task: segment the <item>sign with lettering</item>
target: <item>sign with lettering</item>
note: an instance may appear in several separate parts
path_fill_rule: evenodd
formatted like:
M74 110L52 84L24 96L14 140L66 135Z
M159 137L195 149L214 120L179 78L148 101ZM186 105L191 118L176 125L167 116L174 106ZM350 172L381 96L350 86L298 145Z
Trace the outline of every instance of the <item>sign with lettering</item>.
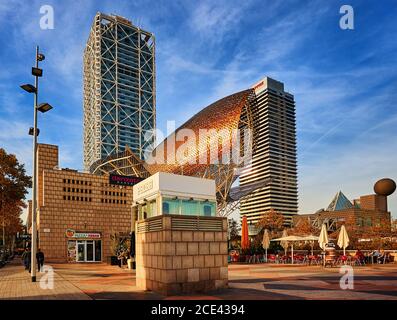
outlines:
M19 235L19 237L20 239L29 240L31 239L31 235L29 234L23 234Z
M101 238L101 234L100 233L90 232L77 232L73 230L69 229L67 230L66 231L66 236L67 238L82 239L97 239Z
M142 178L133 176L127 176L111 174L109 176L109 184L115 185L132 186L133 186L145 179Z
M138 195L139 195L146 192L147 191L151 190L153 187L153 180L150 180L145 183L144 183L138 187Z

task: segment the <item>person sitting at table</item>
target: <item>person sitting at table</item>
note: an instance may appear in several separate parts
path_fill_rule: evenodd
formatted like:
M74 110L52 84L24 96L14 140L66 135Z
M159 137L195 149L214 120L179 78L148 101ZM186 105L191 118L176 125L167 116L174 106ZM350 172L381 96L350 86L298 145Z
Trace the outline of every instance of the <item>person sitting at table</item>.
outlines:
M371 256L373 257L373 262L376 263L377 263L378 259L378 258L380 255L380 254L379 250L373 250L375 251L371 252Z
M357 249L357 250L355 254L355 258L359 260L360 264L364 264L365 263L365 259L364 255L360 249Z
M381 248L380 253L378 257L378 263L383 264L381 263L385 263L385 261L386 255L384 250L382 249Z

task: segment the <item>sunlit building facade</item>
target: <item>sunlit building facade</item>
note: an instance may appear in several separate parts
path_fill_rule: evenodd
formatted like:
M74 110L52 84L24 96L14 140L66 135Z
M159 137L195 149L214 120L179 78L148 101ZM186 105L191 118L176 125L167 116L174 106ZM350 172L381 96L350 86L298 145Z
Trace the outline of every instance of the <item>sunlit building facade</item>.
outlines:
M155 42L153 34L136 27L128 20L119 16L107 15L98 12L94 19L84 53L84 166L86 170L97 160L124 151L127 146L129 148L142 159L145 148L153 144L154 136L150 134L155 127Z
M319 210L312 214L301 214L293 217L293 225L299 227L299 225L305 221L308 221L314 229L320 230L322 225L326 225L328 232L335 232L339 230L342 225L346 225L348 229L356 232L364 237L375 233L380 236L389 236L392 227L391 218L391 213L388 209L387 198L384 196L376 194L363 195L358 198L350 201L340 190L334 197L327 207Z
M229 193L233 183L238 177L238 170L244 165L246 158L244 151L244 142L232 144L230 150L238 149L239 156L238 161L222 162L224 150L218 145L220 138L231 137L236 130L241 130L241 140L244 140L244 132L250 132L254 127L252 110L255 103L255 97L253 89L247 89L221 99L206 107L182 125L172 134L155 148L152 155L161 159L164 154L164 161L151 163L147 161L143 161L132 151L128 149L123 152L95 162L90 168L90 172L101 175L111 173L137 176L146 178L158 172L164 172L210 179L215 179L218 210L219 214L229 201ZM174 153L183 145L191 151L183 158L183 163L177 161ZM183 137L185 129L190 130L197 139L190 139L186 141L177 139ZM217 152L215 156L219 163L212 163L210 157L205 157L209 151L209 148ZM201 130L211 130L209 138L199 139ZM204 155L205 161L200 161Z
M293 96L285 91L282 83L266 77L257 86L233 94L217 101L203 109L187 121L165 140L156 147L152 155L165 154L163 163L151 163L141 160L139 156L130 150L99 160L91 166L90 171L98 175L117 172L118 174L133 175L145 178L158 172L165 172L211 179L215 180L218 215L226 216L239 209L241 214L247 215L248 221L256 222L271 207L284 215L286 225L291 224L291 217L297 213L297 180L295 122L295 108ZM221 162L225 154L218 144L220 140L229 139L237 129L240 134L239 138L231 142L231 150L237 150L240 156L239 161ZM175 154L181 146L190 151L182 163L175 161ZM211 152L208 148L217 150L216 157L219 162L214 164L208 156L204 162L199 159ZM194 134L195 139L174 139L183 137L187 128ZM201 130L212 130L209 137L200 137ZM232 187L240 176L240 189Z
M296 215L298 210L296 142L295 106L293 95L285 91L283 83L267 77L253 86L256 97L256 103L254 115L254 137L256 147L252 156L252 163L240 174L240 186L246 186L268 178L271 182L241 201L240 214L247 216L247 222L256 223L265 212L271 209L283 214L285 225L290 225L292 221L292 216Z

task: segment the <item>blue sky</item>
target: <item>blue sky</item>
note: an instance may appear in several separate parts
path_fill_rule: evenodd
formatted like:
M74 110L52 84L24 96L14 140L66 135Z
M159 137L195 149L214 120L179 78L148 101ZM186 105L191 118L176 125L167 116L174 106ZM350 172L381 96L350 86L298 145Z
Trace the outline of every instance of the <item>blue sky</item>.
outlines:
M39 118L40 141L59 145L61 166L82 169L82 54L95 12L114 13L129 18L135 24L156 34L157 87L157 123L159 128L165 130L167 120L175 120L178 126L207 105L222 97L250 86L266 75L285 83L285 89L295 95L297 118L299 193L299 213L310 213L327 205L338 190L342 190L350 199L373 192L372 186L377 179L388 176L397 181L397 21L397 1L301 1L296 0L270 1L264 0L229 1L57 1L41 0L37 1L0 1L0 62L0 146L17 155L31 173L31 137L26 134L32 122L32 97L18 89L20 84L33 81L30 70L33 64L35 45L39 44L47 59L42 64L44 75L40 83L41 101L49 101L56 108ZM344 4L352 4L355 14L355 30L343 30L339 28L339 8ZM39 25L41 5L52 5L55 12L55 29L42 31ZM389 200L390 211L397 217L397 197L395 193Z

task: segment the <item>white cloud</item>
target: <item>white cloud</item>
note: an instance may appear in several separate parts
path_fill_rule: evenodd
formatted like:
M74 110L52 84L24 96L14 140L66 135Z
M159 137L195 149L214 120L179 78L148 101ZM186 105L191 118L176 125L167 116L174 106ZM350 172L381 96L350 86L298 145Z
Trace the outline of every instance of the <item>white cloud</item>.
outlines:
M245 8L250 5L250 1L239 2L239 4L237 4L232 1L223 1L219 2L209 1L200 1L196 7L192 11L190 22L192 29L200 34L212 39L215 42L220 42L227 31L230 32L232 27L238 24L244 13Z

